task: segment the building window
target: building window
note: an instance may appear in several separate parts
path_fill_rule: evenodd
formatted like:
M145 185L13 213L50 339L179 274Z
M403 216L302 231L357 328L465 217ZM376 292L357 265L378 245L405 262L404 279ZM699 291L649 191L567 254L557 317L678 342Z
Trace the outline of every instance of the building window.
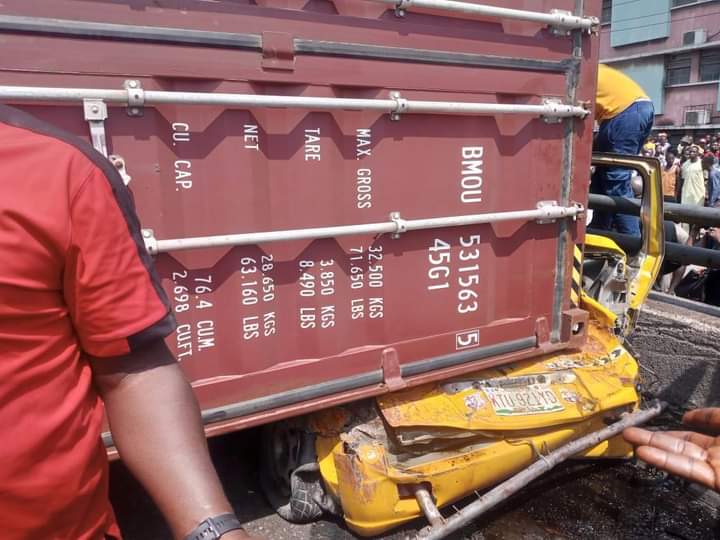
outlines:
M685 84L690 82L691 60L691 54L684 54L672 55L667 58L666 67L666 85L670 85Z
M720 49L714 49L712 50L701 51L700 57L699 76L701 82L720 80Z
M603 0L602 5L602 10L600 19L601 23L610 23L612 16L612 0Z
M713 104L709 104L705 105L697 105L685 107L683 113L683 124L688 125L702 125L711 123L713 108Z

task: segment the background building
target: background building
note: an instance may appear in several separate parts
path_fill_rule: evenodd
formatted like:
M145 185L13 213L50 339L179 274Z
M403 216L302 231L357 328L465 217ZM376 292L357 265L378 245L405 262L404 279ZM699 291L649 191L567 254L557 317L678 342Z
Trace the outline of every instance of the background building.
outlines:
M667 131L672 135L695 134L720 130L720 0L603 0L600 60L628 74L644 88L653 102L656 110L655 129Z

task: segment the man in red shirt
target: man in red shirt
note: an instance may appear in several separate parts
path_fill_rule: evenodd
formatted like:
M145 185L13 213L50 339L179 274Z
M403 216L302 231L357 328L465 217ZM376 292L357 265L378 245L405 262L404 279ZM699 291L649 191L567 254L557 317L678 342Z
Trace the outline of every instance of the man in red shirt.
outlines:
M95 540L120 537L108 499L108 463L100 435L104 404L118 450L128 467L144 485L165 516L176 538L248 538L237 522L210 461L197 405L190 387L163 340L176 327L171 309L143 244L131 196L115 169L87 144L17 110L0 105L0 379L0 537L4 540ZM221 532L200 536L212 525Z

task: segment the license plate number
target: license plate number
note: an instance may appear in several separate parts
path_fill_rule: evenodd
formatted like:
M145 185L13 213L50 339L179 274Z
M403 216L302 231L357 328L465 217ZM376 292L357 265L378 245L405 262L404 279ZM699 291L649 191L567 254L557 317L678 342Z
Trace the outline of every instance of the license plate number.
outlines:
M508 416L550 413L562 411L564 408L559 399L552 389L548 387L515 389L497 388L492 388L488 387L483 389L494 409L496 415L501 416Z

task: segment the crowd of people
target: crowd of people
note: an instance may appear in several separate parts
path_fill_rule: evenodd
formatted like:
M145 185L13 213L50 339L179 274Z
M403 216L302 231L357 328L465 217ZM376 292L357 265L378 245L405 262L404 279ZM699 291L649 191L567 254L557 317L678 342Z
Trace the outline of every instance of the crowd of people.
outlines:
M684 136L677 145L670 144L667 133L662 132L655 136L650 137L643 146L642 155L659 159L662 165L663 183L663 194L666 201L701 206L720 207L720 134L699 138L696 142L692 136Z
M666 132L661 132L654 136L649 137L643 146L641 154L647 157L655 157L661 162L663 194L666 202L675 202L687 205L720 208L720 133L695 139L688 135L683 137L676 146L671 143ZM720 305L720 275L716 271L694 265L680 267L676 266L658 282L657 288L666 292L713 304ZM687 224L678 224L666 228L666 236L669 241L712 249L720 249L720 229L712 227L691 226Z

